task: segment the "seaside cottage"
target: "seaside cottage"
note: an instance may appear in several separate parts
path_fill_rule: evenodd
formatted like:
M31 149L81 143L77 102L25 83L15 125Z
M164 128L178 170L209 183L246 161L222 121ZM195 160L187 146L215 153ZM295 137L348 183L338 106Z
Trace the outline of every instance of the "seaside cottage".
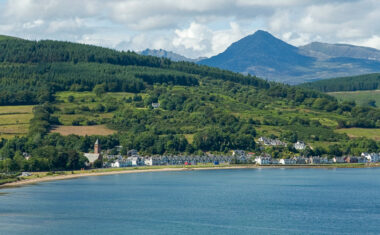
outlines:
M237 157L241 156L245 156L245 151L243 150L233 150L232 152L232 156Z
M144 165L148 166L152 166L153 164L153 158L151 157L147 157L149 158L144 158Z
M376 163L374 162L379 162L380 158L379 154L375 153L362 153L361 156L367 159L367 162Z
M328 164L329 162L328 158L327 157L323 157L321 158L320 159L320 164Z
M127 160L128 161L130 162L131 166L136 166L141 165L140 163L140 159L138 157L134 156L135 157L128 157Z
M259 156L255 158L255 163L259 165L264 165L271 164L271 157L263 156Z
M278 162L278 164L287 165L291 165L296 164L296 161L293 159L280 159Z
M345 163L345 161L344 157L333 157L332 160L333 163Z

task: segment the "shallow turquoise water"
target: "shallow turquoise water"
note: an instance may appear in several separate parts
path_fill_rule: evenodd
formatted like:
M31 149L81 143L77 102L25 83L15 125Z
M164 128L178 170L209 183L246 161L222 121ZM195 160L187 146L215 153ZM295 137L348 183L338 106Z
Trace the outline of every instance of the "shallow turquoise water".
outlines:
M17 188L1 190L0 199L0 234L195 234L360 234L380 234L380 168L375 169L271 169L217 170L178 172L159 172L89 177L62 181L49 182Z

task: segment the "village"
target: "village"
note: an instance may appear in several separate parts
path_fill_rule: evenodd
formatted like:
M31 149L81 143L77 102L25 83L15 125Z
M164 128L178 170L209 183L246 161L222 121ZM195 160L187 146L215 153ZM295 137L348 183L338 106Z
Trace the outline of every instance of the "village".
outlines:
M251 152L247 152L243 150L233 150L229 155L215 155L210 153L206 153L202 155L167 155L145 156L141 156L137 150L129 150L125 156L120 154L122 146L116 146L117 154L110 154L110 150L102 151L98 140L94 143L94 153L86 153L83 155L89 159L89 165L93 164L96 160L101 159L103 168L120 168L125 167L148 166L173 165L188 165L209 164L218 165L241 164L274 165L294 165L327 164L361 163L375 163L380 162L380 153L363 153L359 156L324 157L318 156L295 156L288 158L273 158L270 154L264 153L257 155ZM268 138L260 137L259 140L264 145L286 145L286 143L276 140L272 140ZM301 150L306 148L306 144L298 141L294 145L295 148Z

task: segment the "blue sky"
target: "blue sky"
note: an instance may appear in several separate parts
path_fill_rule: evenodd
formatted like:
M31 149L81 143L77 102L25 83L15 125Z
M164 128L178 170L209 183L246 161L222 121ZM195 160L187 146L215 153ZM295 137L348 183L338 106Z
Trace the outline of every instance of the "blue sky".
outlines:
M0 33L34 40L51 39L71 41L104 46L121 50L142 50L146 48L170 50L192 58L214 55L223 51L233 42L259 29L266 30L285 41L295 45L302 45L315 41L335 43L347 43L372 47L380 49L380 1L376 0L190 0L45 0L0 0Z

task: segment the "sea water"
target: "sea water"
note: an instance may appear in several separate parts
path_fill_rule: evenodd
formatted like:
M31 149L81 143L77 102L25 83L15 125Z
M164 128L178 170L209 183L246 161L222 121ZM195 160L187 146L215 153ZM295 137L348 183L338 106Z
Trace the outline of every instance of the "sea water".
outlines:
M380 234L380 168L363 168L361 169L252 169L230 170L212 170L140 173L89 177L59 181L54 181L21 187L0 190L0 234L162 234L364 234Z

